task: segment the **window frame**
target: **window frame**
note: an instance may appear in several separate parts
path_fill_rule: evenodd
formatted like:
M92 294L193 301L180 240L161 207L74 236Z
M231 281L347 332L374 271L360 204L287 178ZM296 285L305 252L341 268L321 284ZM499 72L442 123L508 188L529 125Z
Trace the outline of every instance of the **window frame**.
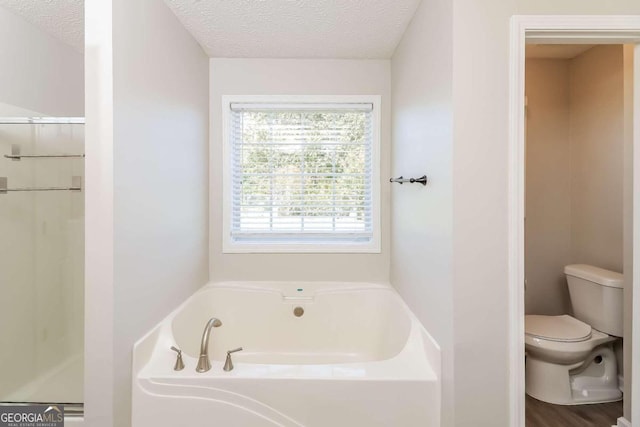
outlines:
M222 95L222 184L223 188L222 201L223 209L222 222L222 253L381 253L381 222L380 189L381 181L380 143L381 123L381 96L377 95L289 95L285 96L271 95ZM231 236L233 184L232 171L232 154L230 124L231 120L231 107L233 103L298 104L340 104L369 103L373 105L372 116L372 145L371 149L372 157L371 161L372 171L371 193L372 201L372 238L366 242L309 241L309 242L258 242L236 241Z

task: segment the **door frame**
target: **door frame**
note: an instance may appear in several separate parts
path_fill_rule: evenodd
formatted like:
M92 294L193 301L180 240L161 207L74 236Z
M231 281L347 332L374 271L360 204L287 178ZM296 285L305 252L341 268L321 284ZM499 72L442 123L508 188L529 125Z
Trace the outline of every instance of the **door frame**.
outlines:
M509 349L510 427L524 427L525 423L524 286L524 214L525 188L524 181L525 157L525 43L566 44L636 44L634 53L633 140L633 270L640 272L640 15L516 15L511 18L510 34L509 81L509 151L508 228L509 326ZM631 386L631 418L640 425L640 356L632 359L632 371L638 376ZM634 316L632 322L631 354L640 355L640 316ZM640 313L640 274L634 274L631 280L633 292L633 313ZM630 421L620 418L617 425L631 427Z

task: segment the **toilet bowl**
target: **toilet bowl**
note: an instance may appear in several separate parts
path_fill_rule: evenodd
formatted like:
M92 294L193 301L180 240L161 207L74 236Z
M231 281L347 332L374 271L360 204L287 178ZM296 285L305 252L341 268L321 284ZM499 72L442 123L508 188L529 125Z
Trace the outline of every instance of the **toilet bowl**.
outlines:
M526 367L526 392L536 399L555 404L569 405L617 401L623 397L618 387L617 370L617 362L611 345L617 338L593 329L588 325L568 315L558 316L544 316L530 315L525 317L525 346L527 354Z
M572 305L575 317L564 315L557 316L525 315L526 383L526 393L536 399L555 404L570 405L607 402L620 400L622 396L618 386L617 363L612 344L622 335L622 274L586 265L571 265L565 267Z

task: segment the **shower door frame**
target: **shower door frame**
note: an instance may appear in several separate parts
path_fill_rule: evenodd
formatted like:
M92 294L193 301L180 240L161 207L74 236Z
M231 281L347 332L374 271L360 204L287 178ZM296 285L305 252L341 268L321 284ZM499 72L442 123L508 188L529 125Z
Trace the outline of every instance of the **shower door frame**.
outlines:
M524 180L525 160L525 47L527 42L551 44L635 44L633 77L634 83L633 108L633 243L633 271L640 272L640 15L516 15L511 18L510 40L509 119L509 152L508 229L509 251L508 256L509 292L509 370L510 406L509 411L510 427L525 427L524 304L524 218L525 184ZM631 353L636 355L632 360L632 373L637 376L631 385L631 419L640 425L640 352L640 316L634 316L632 322ZM633 274L631 280L633 292L632 311L640 314L640 274ZM631 427L631 422L621 417L618 421L618 427Z
M2 116L0 119L0 125L30 126L35 125L85 125L86 121L85 117L64 116ZM0 407L5 406L26 406L51 404L64 406L65 414L65 423L70 423L79 424L83 421L84 411L84 397L82 402L47 402L23 400L11 401L6 401L0 400ZM74 154L50 155L24 155L21 157L31 158L64 157L85 157L84 153L79 155ZM13 191L67 191L78 190L74 188L45 188L43 189L22 189ZM85 192L84 182L79 191ZM84 319L85 308L84 303L82 306ZM0 197L10 197L5 194ZM84 386L84 371L83 373L83 388ZM83 346L83 356L84 354L84 344Z

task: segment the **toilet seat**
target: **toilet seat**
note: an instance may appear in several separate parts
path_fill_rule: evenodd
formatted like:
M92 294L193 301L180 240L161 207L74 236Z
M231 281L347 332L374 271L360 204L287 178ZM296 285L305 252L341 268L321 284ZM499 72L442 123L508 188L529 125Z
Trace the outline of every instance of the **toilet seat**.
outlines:
M585 341L590 339L592 335L592 330L591 326L578 320L568 315L555 316L535 315L527 315L525 318L525 334L532 337L544 340L559 342L566 342L568 343Z

